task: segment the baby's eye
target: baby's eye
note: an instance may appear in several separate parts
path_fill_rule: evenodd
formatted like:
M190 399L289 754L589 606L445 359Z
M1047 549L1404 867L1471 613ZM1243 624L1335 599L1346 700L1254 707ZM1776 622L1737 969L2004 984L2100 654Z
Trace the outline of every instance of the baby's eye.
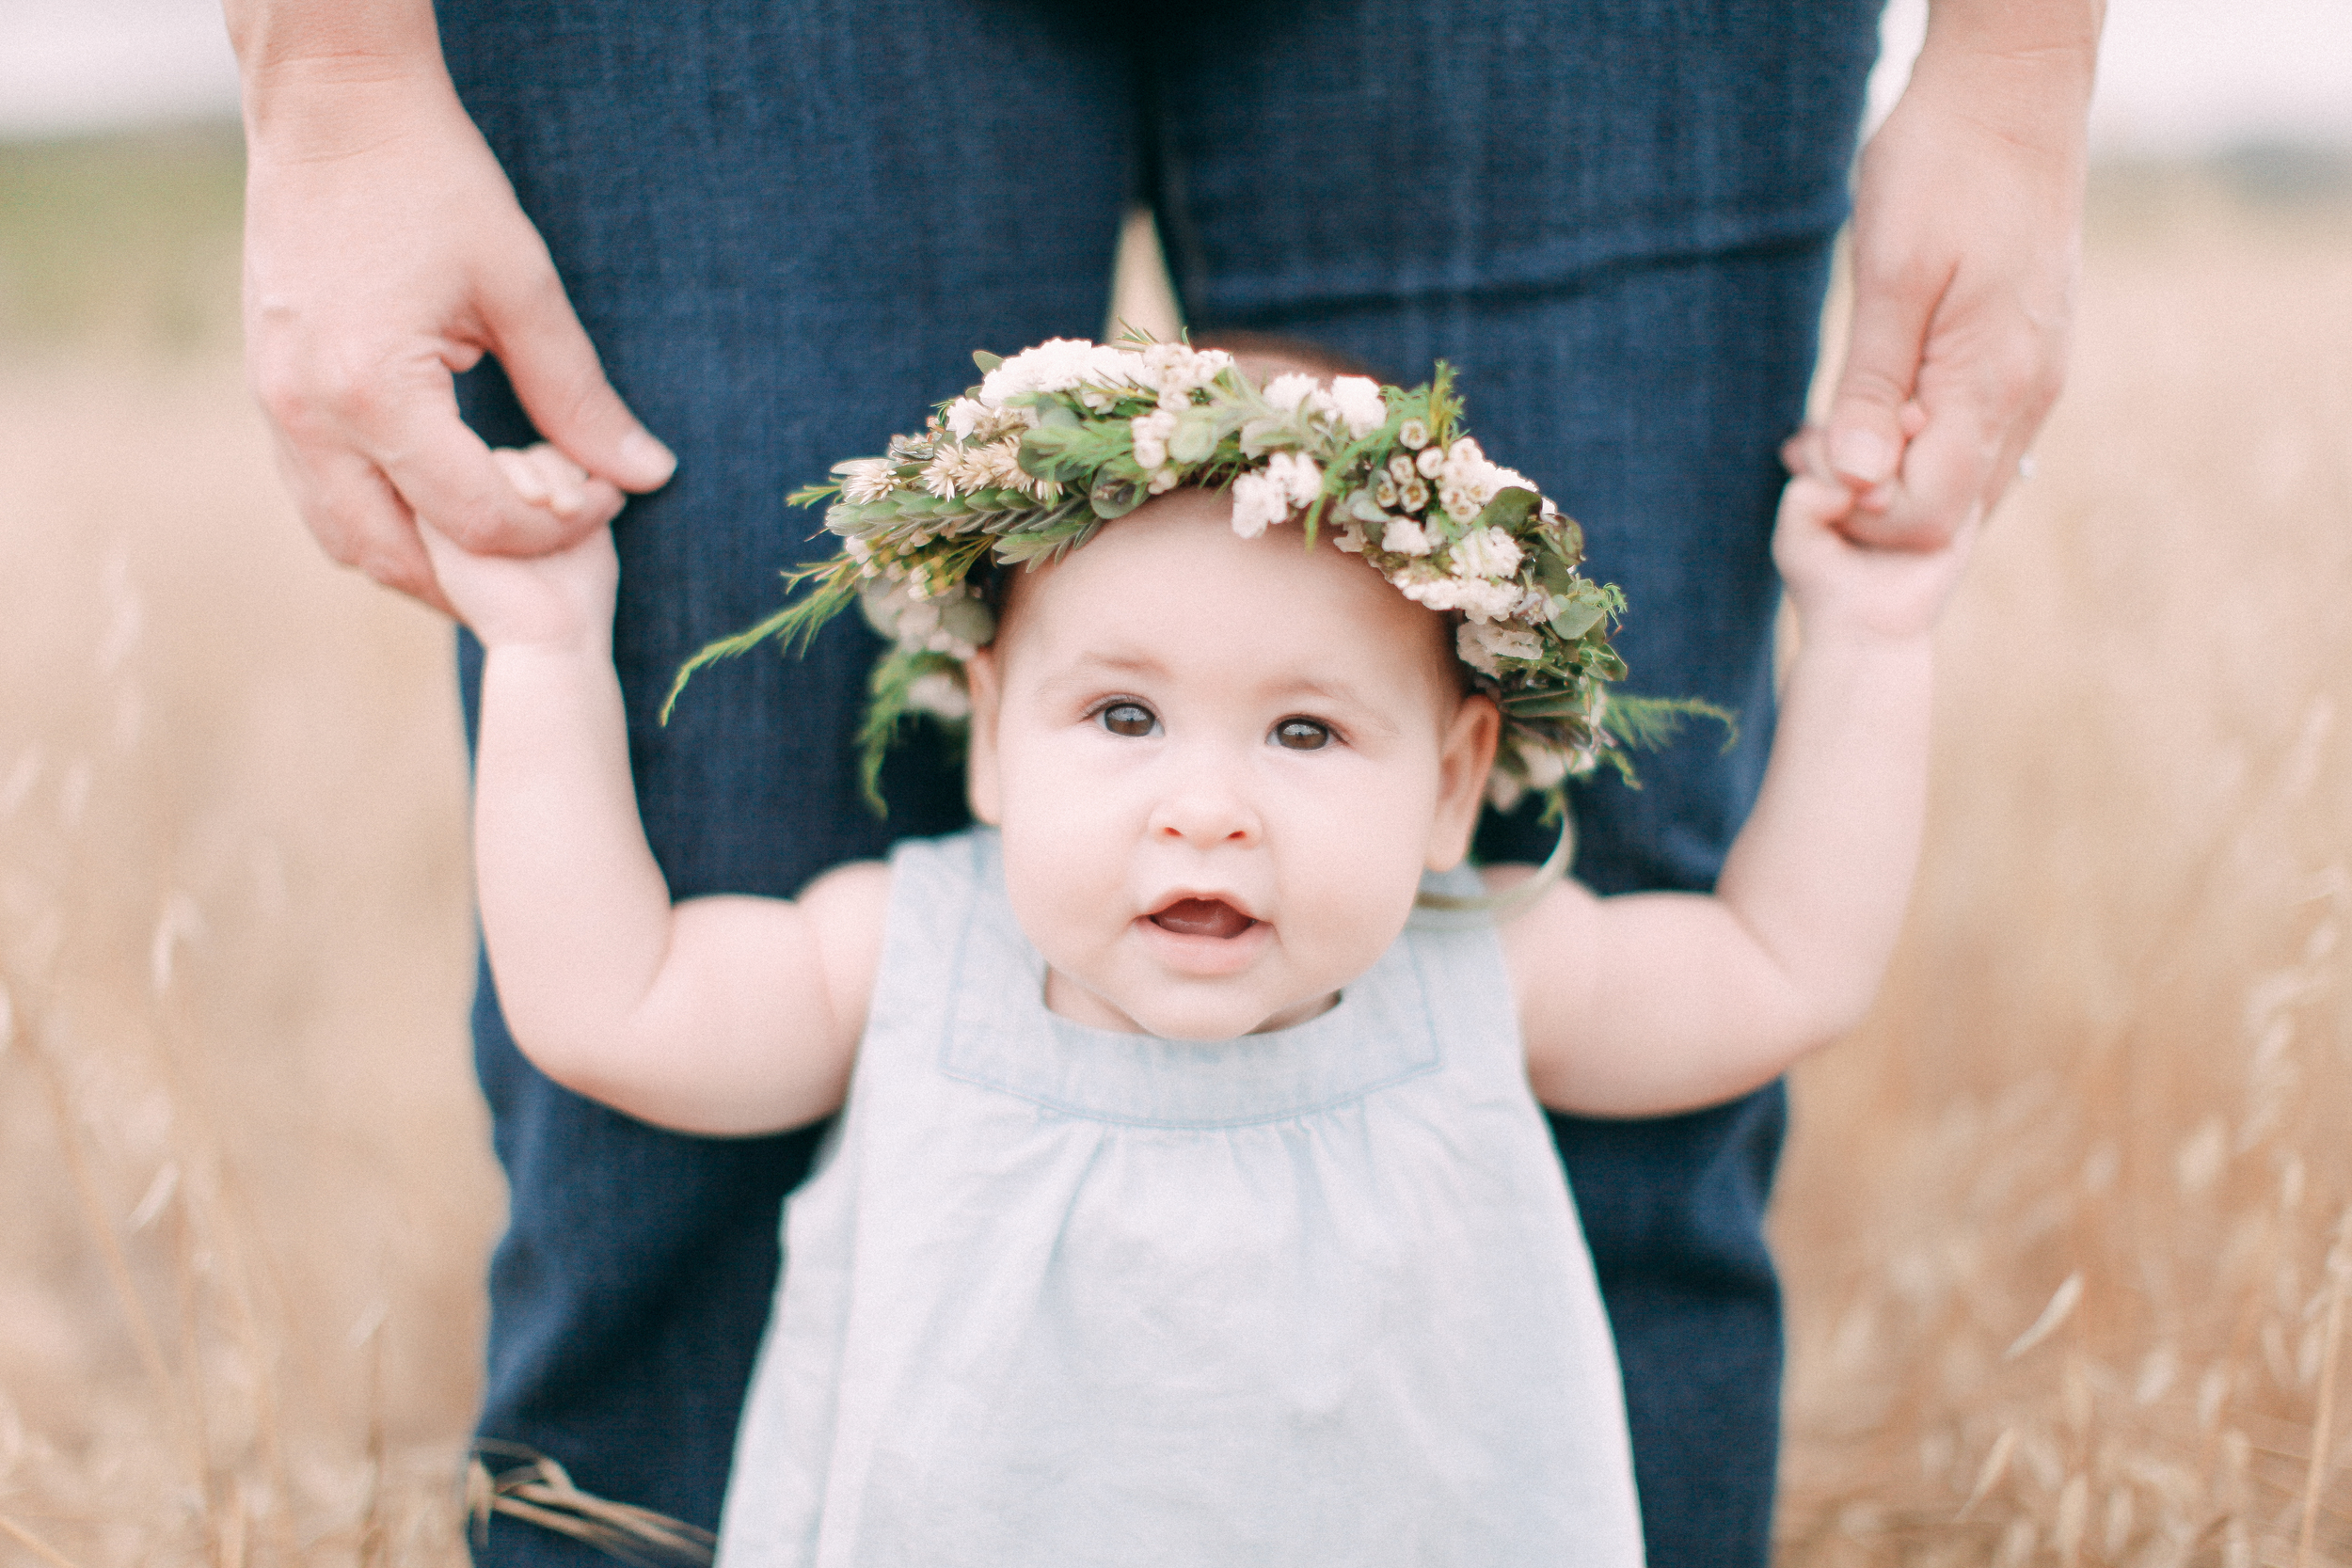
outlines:
M1104 728L1115 735L1131 737L1148 736L1157 729L1157 720L1151 710L1140 704L1123 701L1110 704L1099 712L1098 719Z
M1293 717L1280 721L1276 727L1271 737L1277 745L1290 750L1308 751L1322 749L1333 738L1329 726L1311 719Z

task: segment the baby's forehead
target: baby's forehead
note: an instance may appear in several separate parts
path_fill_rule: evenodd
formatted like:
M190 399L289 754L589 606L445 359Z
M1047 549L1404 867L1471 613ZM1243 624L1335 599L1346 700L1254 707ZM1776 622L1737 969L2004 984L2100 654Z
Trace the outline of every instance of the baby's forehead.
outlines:
M1466 673L1454 656L1449 619L1405 597L1361 557L1339 550L1327 528L1311 546L1299 523L1288 522L1248 540L1232 532L1231 497L1217 490L1184 486L1150 500L1050 566L1012 572L1004 582L999 641L1039 633L1066 659L1162 641L1184 643L1186 632L1225 637L1296 666L1302 680L1350 657L1392 675L1397 670L1383 654L1401 649L1411 654L1401 665L1417 687L1433 671L1445 690L1458 689Z

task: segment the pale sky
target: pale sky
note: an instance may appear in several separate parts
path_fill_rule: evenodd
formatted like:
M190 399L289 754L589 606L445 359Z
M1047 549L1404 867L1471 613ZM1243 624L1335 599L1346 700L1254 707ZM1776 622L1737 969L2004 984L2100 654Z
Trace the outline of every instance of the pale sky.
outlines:
M2094 149L2103 154L2137 156L2190 153L2259 138L2352 145L2352 0L2112 0L2092 123ZM215 0L0 0L0 138L47 136L233 115L236 77ZM1916 44L1927 0L1892 0L1886 21L1887 55L1873 88L1875 101L1892 102Z

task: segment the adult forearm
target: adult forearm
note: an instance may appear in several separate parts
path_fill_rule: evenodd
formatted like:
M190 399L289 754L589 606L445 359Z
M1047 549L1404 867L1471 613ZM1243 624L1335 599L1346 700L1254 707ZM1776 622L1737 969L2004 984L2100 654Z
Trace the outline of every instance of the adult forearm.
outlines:
M1931 0L1928 25L1920 58L1932 66L1962 58L2002 63L2039 73L2048 92L2034 107L2063 111L2071 93L2075 111L2088 99L2106 8L2105 0Z
M312 88L335 87L335 96L366 99L369 87L423 87L450 91L431 0L222 0L230 39L239 62L248 135L263 140L288 131L310 131L331 125L341 117L320 112L332 104Z

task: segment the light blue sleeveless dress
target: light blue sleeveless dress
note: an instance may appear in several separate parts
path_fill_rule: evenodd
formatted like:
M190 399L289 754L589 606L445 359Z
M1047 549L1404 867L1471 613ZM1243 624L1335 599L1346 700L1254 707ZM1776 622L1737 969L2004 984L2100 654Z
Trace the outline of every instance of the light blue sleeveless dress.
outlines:
M1299 1568L1640 1564L1642 1545L1617 1367L1586 1249L1525 1071L1512 996L1491 929L1412 927L1328 1012L1295 1029L1211 1044L1089 1030L1044 1009L1042 962L1013 921L993 832L978 830L896 851L884 955L845 1115L785 1219L786 1269L743 1418L722 1528L721 1568Z

